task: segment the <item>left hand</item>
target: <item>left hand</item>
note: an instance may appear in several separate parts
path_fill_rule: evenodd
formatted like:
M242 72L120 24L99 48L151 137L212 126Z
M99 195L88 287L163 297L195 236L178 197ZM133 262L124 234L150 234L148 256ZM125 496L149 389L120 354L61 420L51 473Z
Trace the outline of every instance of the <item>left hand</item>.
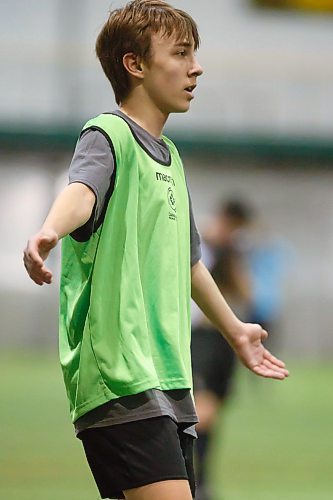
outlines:
M289 371L285 367L285 363L274 356L266 349L262 343L268 336L268 334L259 324L244 323L240 323L237 339L234 343L233 347L237 355L243 364L257 375L267 378L271 378L279 380L283 380L289 375Z

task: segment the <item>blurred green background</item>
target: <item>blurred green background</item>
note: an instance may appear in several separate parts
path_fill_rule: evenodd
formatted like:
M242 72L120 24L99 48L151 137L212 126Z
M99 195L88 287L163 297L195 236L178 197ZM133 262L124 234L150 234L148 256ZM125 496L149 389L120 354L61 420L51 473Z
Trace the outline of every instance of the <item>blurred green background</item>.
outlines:
M332 423L333 405L331 383L333 376L332 364L289 360L291 375L289 379L281 383L256 378L241 367L238 371L236 389L215 431L215 440L210 455L210 473L214 490L214 500L311 500L331 500L333 489L332 467L333 447L333 427ZM0 364L3 375L0 380L1 400L1 439L0 498L8 500L91 500L99 497L85 461L80 442L73 437L73 430L69 418L60 370L55 354L48 352L12 352L0 355Z

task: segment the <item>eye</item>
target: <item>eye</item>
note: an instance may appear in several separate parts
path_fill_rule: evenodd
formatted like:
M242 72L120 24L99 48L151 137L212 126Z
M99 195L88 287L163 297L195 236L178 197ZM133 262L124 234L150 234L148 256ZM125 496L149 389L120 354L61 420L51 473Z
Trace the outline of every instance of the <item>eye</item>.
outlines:
M178 52L177 50L177 55L184 56L186 55L186 51L184 50L179 50Z

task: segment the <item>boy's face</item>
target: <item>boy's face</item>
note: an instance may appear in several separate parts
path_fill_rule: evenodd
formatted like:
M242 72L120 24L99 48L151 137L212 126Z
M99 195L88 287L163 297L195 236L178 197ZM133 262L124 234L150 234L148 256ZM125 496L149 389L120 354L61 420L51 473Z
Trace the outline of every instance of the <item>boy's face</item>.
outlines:
M151 57L147 63L143 64L144 71L143 86L147 95L154 105L166 115L173 112L185 112L189 109L191 100L194 98L193 91L197 83L197 77L201 75L203 71L196 59L193 42L186 41L182 42L177 41L176 38L165 38L158 34L153 34L151 42Z

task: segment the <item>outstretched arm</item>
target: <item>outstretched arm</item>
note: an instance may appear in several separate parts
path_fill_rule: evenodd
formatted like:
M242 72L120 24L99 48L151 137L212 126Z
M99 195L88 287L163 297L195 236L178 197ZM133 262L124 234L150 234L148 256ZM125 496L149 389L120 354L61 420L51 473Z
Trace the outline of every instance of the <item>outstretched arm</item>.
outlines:
M52 274L50 270L46 268L44 262L48 256L50 251L56 246L59 239L70 233L87 222L91 215L95 202L95 195L91 189L82 183L77 182L69 185L60 193L53 204L47 217L40 231L30 238L24 251L23 261L26 269L30 277L36 284L41 285L52 282Z
M262 341L266 339L268 334L260 325L248 323L244 323L237 318L226 302L209 272L203 263L200 261L192 267L192 274L191 278L192 286L192 297L203 312L224 336L236 353L244 365L256 374L264 377L282 380L289 375L284 363L275 357L263 346Z

